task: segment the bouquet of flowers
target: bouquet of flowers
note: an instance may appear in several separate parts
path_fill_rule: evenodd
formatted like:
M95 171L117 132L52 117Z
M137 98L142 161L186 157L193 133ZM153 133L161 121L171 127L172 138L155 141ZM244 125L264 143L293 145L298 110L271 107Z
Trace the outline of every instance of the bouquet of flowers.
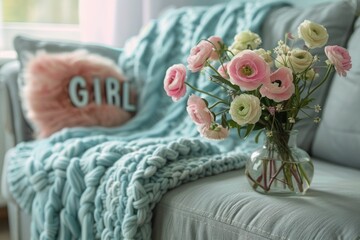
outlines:
M291 190L297 185L300 192L304 191L302 186L303 182L310 184L311 180L298 165L290 164L295 161L288 142L295 123L301 120L299 113L307 117L311 117L308 111L320 112L321 106L312 104L314 92L327 81L331 73L335 71L342 76L346 76L347 72L351 67L351 59L347 50L339 46L325 46L329 37L326 28L319 24L306 20L298 26L297 36L290 33L286 34L284 40L280 40L275 48L271 50L260 48L262 41L258 34L246 30L236 35L232 44L228 47L220 37L212 36L201 41L193 47L187 60L187 68L192 72L204 71L208 75L208 79L225 91L219 96L196 88L186 81L186 67L182 64L175 64L168 69L164 81L164 90L175 102L185 95L187 86L208 96L213 100L210 106L209 101L196 95L191 95L188 100L187 111L202 136L212 139L223 139L227 137L230 129L236 129L241 138L246 138L253 130L259 130L255 139L257 140L261 132L265 132L268 140L276 151L282 163L278 167L268 161L275 160L271 153L261 161L267 161L262 166L262 173L251 180L254 188L260 187L266 193L274 180L279 180L287 188ZM320 61L319 57L311 53L311 49L324 47L327 61ZM304 48L299 48L292 47L296 41L304 41ZM316 72L321 68L328 69L323 77ZM321 118L315 117L313 121L318 124ZM295 177L295 185L289 180ZM284 177L279 178L280 171Z

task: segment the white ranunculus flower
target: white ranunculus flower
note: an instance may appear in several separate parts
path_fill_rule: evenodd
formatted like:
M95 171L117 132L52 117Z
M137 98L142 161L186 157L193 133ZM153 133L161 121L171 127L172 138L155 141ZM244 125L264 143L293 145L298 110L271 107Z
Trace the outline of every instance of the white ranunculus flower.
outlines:
M305 79L308 80L313 80L318 77L319 74L315 72L316 71L312 68L308 70L305 75Z
M271 66L273 64L273 60L271 56L271 51L266 51L265 49L261 48L255 50L253 51L265 60L265 62L266 62Z
M249 49L255 49L262 43L261 39L259 35L250 31L243 31L235 36L234 38L234 42L232 44L229 49L235 54L243 50Z
M288 59L287 55L281 54L283 55L278 55L275 60L275 65L277 68L284 67L288 67L287 62L288 64Z
M305 41L305 45L309 48L311 49L324 46L327 42L329 36L325 27L319 24L312 22L308 20L306 20L300 24L298 28L298 32L299 38L303 39Z
M260 99L255 96L247 94L242 94L240 95L235 97L231 103L229 112L233 120L241 126L247 124L254 124L259 121L262 112L260 104Z
M308 51L302 49L296 48L292 50L291 50L288 55L287 58L287 66L291 69L296 73L299 73L304 71L310 67L313 64L314 60L312 54Z

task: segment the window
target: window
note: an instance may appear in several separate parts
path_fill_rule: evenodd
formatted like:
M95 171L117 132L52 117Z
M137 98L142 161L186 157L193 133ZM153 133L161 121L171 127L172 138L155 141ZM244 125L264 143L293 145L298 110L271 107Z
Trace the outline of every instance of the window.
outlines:
M41 0L2 0L2 32L3 44L0 43L0 50L11 50L13 38L19 34L42 38L53 39L57 39L78 40L80 37L78 11L79 0L61 0L57 1Z
M78 1L70 0L53 1L45 0L3 0L3 22L29 22L46 23L69 24L78 24Z

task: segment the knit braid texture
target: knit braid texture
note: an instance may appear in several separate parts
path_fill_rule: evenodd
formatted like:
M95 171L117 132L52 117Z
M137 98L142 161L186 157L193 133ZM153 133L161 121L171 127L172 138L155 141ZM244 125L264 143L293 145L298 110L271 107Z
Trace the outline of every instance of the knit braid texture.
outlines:
M168 67L176 63L185 63L191 49L199 40L215 35L222 37L226 43L231 43L236 32L249 29L259 34L263 19L271 8L281 5L278 1L237 1L208 7L192 7L169 10L161 17L145 26L139 35L127 43L120 56L118 64L128 79L137 83L139 96L137 113L134 118L124 125L116 128L74 128L64 129L48 138L19 144L11 150L8 172L8 184L12 195L21 208L32 216L31 239L49 240L54 239L81 239L85 240L98 239L151 239L151 227L152 211L161 198L167 191L187 182L194 181L200 178L242 168L250 152L258 146L252 139L240 140L235 133L224 141L210 141L200 137L195 125L188 116L186 110L187 96L175 103L166 94L163 88L163 80ZM189 75L187 81L197 87L217 95L221 95L221 89L207 80L203 73ZM195 93L189 89L188 94Z

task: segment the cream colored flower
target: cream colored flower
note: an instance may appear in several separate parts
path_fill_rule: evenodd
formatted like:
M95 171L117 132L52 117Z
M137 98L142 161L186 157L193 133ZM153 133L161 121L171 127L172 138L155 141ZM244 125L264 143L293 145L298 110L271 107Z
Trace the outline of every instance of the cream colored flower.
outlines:
M274 48L274 52L278 54L279 55L285 54L285 55L290 51L290 47L283 42L285 41L279 40L278 42L278 46Z
M298 32L299 38L303 39L305 41L305 45L309 48L311 49L324 46L327 42L329 36L325 27L319 24L312 22L308 20L306 20L300 24L298 28Z
M238 34L234 37L234 41L230 47L229 46L229 50L233 52L235 55L241 51L247 49L255 49L262 43L261 39L259 35L248 30L249 31L244 31Z
M288 118L289 123L295 123L296 122L295 118L291 117Z
M295 73L299 73L304 71L310 67L313 63L314 58L310 52L302 49L296 48L289 52L286 61L287 59L287 67L288 67L294 71Z
M321 106L317 104L318 105L314 105L314 110L317 114L318 113L322 110Z
M266 51L265 49L261 48L254 50L254 52L264 59L270 66L273 65L273 60L271 56L271 51Z
M314 119L314 123L320 123L321 119L320 117L315 117Z
M240 95L235 97L231 103L229 112L233 120L241 126L247 124L254 124L259 121L262 112L260 104L260 99L255 96L247 94L242 94Z
M316 71L312 68L308 70L307 69L305 76L305 80L313 80L319 76L319 74L315 72Z
M273 136L273 132L271 131L267 131L266 134L267 138L268 136L269 138Z
M282 40L279 40L278 42L278 46L274 48L274 52L278 55L277 56L275 60L275 65L277 68L284 67L288 67L288 63L287 65L288 59L288 54L290 51L291 50L289 46L285 44Z
M283 110L283 105L281 104L277 104L276 107L276 111L279 112Z
M278 55L275 60L275 66L278 68L284 67L288 67L288 59L287 55L281 54L282 55Z

